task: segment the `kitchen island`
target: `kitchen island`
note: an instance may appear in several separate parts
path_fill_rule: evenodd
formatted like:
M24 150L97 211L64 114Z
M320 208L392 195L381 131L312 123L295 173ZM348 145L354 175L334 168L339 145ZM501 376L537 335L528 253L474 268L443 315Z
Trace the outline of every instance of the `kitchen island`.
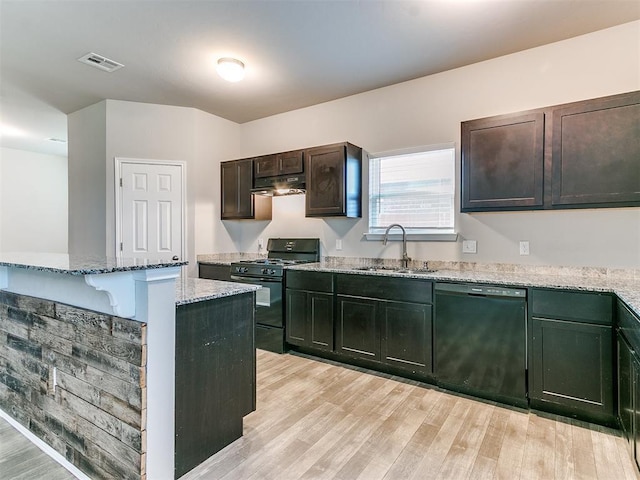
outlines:
M175 410L182 398L176 392L176 372L188 359L179 360L181 336L175 320L181 321L181 310L204 304L211 312L217 302L228 304L233 297L243 304L247 323L252 322L255 286L186 280L177 282L183 262L148 261L39 254L1 254L0 262L0 414L40 447L80 478L174 478L178 414ZM254 399L252 394L239 405L243 413L253 406ZM250 334L235 341L247 343L247 351L251 351L253 338ZM192 316L185 314L185 323L193 323ZM217 344L232 340L223 335ZM253 379L256 372L244 368ZM228 307L221 306L219 312L229 312ZM253 356L244 361L253 366Z

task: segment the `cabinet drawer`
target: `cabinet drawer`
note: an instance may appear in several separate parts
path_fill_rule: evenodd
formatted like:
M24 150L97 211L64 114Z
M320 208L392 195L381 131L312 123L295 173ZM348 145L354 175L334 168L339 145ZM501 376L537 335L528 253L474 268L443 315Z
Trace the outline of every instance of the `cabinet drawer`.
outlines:
M427 280L390 277L385 277L370 275L336 275L336 291L340 294L404 302L421 303L432 303L432 282Z
M324 272L318 272L286 270L286 288L311 291L333 293L333 284L332 280L333 274Z
M587 293L550 290L532 289L531 294L530 308L533 316L544 317L606 325L612 325L613 309L613 300L611 295L607 294Z
M622 301L617 301L617 318L618 328L635 351L640 353L640 321Z

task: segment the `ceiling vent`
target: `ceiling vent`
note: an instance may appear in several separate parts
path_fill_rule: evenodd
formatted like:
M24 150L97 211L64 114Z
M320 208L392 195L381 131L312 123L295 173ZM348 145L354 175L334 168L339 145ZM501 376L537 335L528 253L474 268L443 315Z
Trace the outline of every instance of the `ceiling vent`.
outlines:
M124 65L115 61L102 56L92 52L78 58L78 61L94 67L108 72L112 72L121 68L125 66Z

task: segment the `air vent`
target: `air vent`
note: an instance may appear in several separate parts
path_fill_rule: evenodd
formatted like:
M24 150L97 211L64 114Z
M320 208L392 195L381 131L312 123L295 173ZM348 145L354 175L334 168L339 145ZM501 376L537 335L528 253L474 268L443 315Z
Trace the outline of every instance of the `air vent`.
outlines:
M112 72L121 68L125 66L124 65L115 61L102 56L92 52L78 58L78 61L94 67L108 72Z

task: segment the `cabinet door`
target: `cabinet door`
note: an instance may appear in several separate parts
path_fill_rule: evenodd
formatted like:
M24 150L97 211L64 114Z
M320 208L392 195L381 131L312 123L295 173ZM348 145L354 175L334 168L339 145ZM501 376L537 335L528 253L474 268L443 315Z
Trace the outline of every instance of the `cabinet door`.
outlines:
M381 302L380 306L382 318L382 330L381 353L383 362L415 373L432 374L432 313L430 305L425 305L395 302Z
M353 218L362 217L362 149L348 143L343 143L310 149L305 152L306 202L306 217L316 217L344 216Z
M607 326L532 317L532 356L530 392L531 398L563 407L579 416L593 415L609 422L613 416L613 388L612 327Z
M618 418L624 434L630 443L633 441L633 423L634 419L633 402L634 373L633 368L633 353L630 347L621 334L617 334L618 355L617 360L618 382Z
M333 351L334 347L334 324L333 319L334 309L333 294L314 292L308 292L308 299L309 305L308 314L308 323L310 343L311 347L327 351Z
M337 295L338 306L336 340L336 352L352 357L373 360L380 360L380 338L377 317L377 308L378 302L374 300L348 296Z
M266 220L271 219L271 197L263 196L255 196L251 194L251 189L253 185L253 159L246 159L226 162L221 162L221 219L253 219Z
M306 181L307 186L306 199L306 216L327 216L344 215L346 211L346 202L344 185L345 181L345 171L346 161L344 144L336 146L323 147L307 150L307 161Z
M544 189L544 114L539 112L508 115L464 122L462 124L462 202L461 211L466 212L474 211L542 208Z
M632 368L634 380L633 397L633 424L632 428L633 434L633 444L632 446L634 459L635 459L636 466L640 471L640 363L637 358L634 358L632 364Z
M259 178L272 176L276 176L278 173L278 163L276 155L267 155L269 156L258 157L253 160L254 164L254 174L255 178Z
M303 172L304 168L303 160L304 156L304 152L301 150L283 153L277 155L278 165L278 174L283 175L298 174Z
M552 203L554 207L587 206L640 206L640 122L640 92L629 93L570 104L553 109L552 172Z
M251 218L253 215L253 198L251 194L252 182L252 172L253 164L251 159L221 163L222 199L222 219L239 218Z
M309 344L307 312L307 294L305 291L286 289L286 341L294 345L305 346Z

